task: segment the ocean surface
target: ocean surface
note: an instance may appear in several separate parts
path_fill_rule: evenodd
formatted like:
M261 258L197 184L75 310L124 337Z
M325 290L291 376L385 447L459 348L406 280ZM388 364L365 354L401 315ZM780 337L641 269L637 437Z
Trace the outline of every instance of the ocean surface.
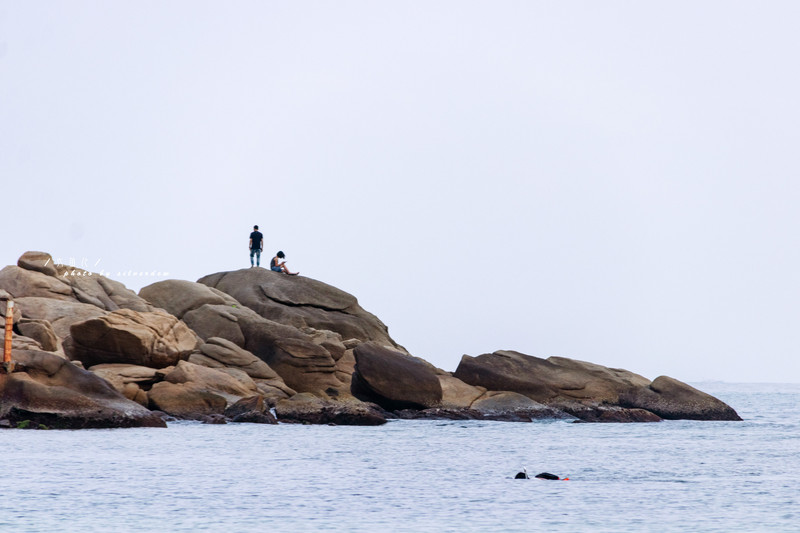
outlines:
M0 430L2 460L0 532L108 531L393 531L554 531L559 532L596 531L800 531L800 385L700 383L694 385L732 405L745 420L741 422L670 421L652 424L579 424L560 421L534 423L393 421L382 427L172 423L169 428L65 431ZM544 471L570 478L566 481L516 480L512 477L525 466L531 475Z

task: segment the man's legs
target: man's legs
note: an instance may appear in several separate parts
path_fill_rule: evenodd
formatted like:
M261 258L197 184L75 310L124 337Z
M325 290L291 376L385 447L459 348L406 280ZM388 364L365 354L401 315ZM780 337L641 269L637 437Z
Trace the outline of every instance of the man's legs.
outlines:
M257 262L257 266L260 266L260 256L261 250L252 248L250 250L250 255L251 267L255 266L254 265L254 260L253 258L255 254L256 256Z

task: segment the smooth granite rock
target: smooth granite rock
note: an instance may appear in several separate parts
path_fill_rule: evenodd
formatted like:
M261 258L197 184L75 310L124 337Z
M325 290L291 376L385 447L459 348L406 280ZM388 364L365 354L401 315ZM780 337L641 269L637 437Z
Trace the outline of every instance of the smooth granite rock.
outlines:
M6 419L15 424L26 420L52 428L67 429L128 427L167 427L162 420L140 405L124 397L104 380L51 353L31 350L12 350L12 358L16 363L16 370L10 374L0 374L0 419Z

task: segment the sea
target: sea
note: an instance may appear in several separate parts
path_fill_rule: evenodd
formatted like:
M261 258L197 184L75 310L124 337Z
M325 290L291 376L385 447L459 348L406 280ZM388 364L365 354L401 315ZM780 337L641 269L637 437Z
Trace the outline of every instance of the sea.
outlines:
M551 421L524 423L476 421L392 421L381 427L173 423L166 429L62 430L0 430L0 532L217 531L226 533L259 531L452 532L605 532L719 532L800 531L800 384L753 384L699 383L693 385L725 401L738 411L744 422L671 421L635 424L592 424ZM567 480L513 479L524 468L531 476L547 471Z

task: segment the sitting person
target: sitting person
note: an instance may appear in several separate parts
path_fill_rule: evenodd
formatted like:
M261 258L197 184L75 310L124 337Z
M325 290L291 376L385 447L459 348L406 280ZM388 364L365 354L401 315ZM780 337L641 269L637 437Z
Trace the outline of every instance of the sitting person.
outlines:
M270 268L272 271L285 273L289 275L298 275L300 272L293 273L289 271L285 265L285 261L281 261L286 258L283 251L278 251L276 256L272 258L270 264Z

